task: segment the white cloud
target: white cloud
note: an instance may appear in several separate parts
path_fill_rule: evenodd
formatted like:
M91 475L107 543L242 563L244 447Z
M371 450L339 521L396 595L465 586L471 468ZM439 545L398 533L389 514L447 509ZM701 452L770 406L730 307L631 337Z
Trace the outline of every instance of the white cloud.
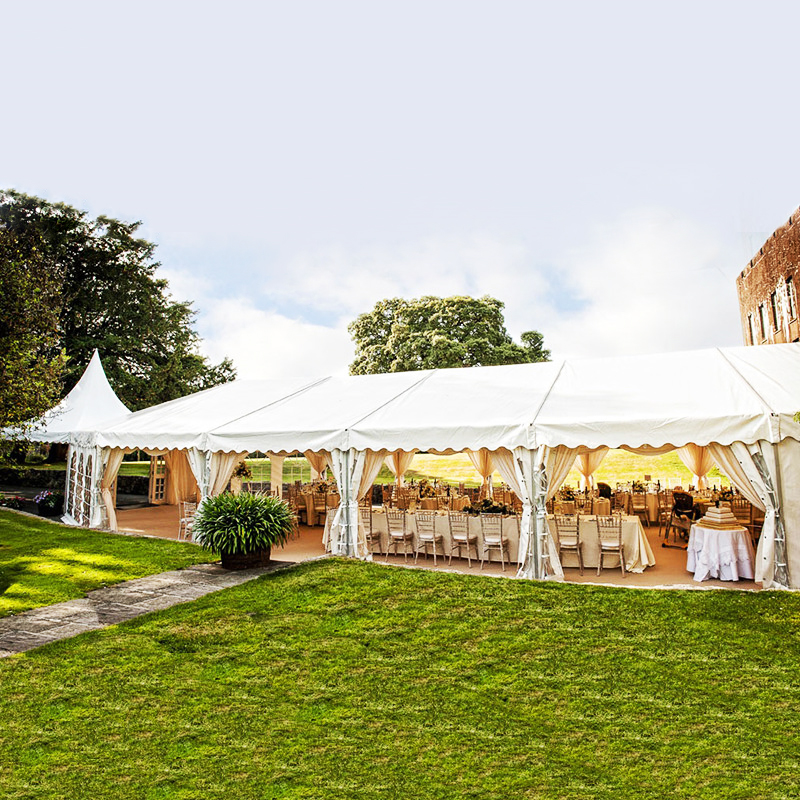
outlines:
M214 361L231 356L241 377L308 376L345 372L354 355L346 324L381 299L396 296L448 295L495 296L506 304L506 325L513 336L532 328L540 330L555 357L613 355L687 349L740 343L738 310L731 260L724 271L721 245L713 233L662 209L633 212L596 228L585 246L566 250L546 268L523 243L486 236L430 238L396 247L329 248L295 255L263 273L249 276L246 283L254 289L251 295L224 296L232 290L224 275L214 280L175 270L166 273L175 297L194 300L205 351ZM567 296L553 296L558 287Z
M202 317L200 329L204 339L204 349L214 363L227 356L233 360L240 378L309 377L335 374L346 374L348 365L353 360L353 349L346 329L327 327L286 317L275 312L258 309L248 299L234 298L215 301Z
M611 225L598 228L592 241L585 247L568 254L564 261L564 280L577 291L586 305L577 312L554 316L548 323L547 341L557 354L591 356L658 352L740 344L738 305L735 289L735 268L715 235L687 220L662 210L647 210L628 214Z

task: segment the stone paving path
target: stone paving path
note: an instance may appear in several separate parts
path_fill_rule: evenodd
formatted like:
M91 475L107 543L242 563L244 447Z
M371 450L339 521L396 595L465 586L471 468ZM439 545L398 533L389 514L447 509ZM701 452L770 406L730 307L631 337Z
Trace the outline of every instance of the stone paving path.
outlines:
M27 651L48 643L135 618L152 611L160 610L193 600L210 593L244 583L274 570L288 566L293 563L278 561L267 567L237 571L224 570L219 564L202 564L183 569L156 574L91 591L85 597L34 609L12 616L0 618L0 658Z

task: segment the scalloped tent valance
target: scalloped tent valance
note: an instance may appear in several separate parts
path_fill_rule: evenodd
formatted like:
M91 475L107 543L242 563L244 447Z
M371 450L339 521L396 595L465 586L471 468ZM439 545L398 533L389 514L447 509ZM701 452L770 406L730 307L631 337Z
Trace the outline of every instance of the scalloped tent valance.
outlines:
M792 438L800 440L800 426L792 418L800 406L800 343L599 359L570 359L548 363L300 380L237 381L127 415L97 426L91 434L83 427L73 440L104 447L191 448L227 452L260 451L284 452L344 449L453 451L541 446L659 448L670 445L771 441Z

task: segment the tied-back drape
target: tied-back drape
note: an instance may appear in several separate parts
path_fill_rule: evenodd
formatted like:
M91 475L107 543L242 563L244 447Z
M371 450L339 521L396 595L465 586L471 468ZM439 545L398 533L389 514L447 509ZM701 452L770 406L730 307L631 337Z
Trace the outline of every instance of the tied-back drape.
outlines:
M749 502L764 511L765 515L756 555L755 581L762 581L764 589L777 586L788 587L789 581L786 553L784 524L781 516L780 499L776 488L779 484L778 472L773 445L764 441L751 445L735 442L728 446L713 443L708 446L714 460Z
M232 453L214 452L211 457L209 475L210 495L215 496L222 493L226 488L237 465L246 458L247 452Z
M470 460L482 479L482 487L487 497L492 497L492 487L491 478L494 468L491 451L482 447L479 451L467 450L466 452Z
M692 473L694 477L694 482L698 489L703 489L707 488L708 482L706 477L708 473L714 466L714 460L708 447L699 446L694 444L688 444L676 450L682 462Z
M386 450L376 451L339 450L335 448L330 455L330 465L339 488L340 502L328 533L331 553L335 555L352 556L371 561L371 557L366 540L366 532L360 522L358 507L358 501L367 494L382 466L386 455Z
M269 458L271 467L270 472L271 493L278 498L282 498L283 494L283 470L285 457L271 452L267 454Z
M516 448L513 453L502 449L495 452L495 464L502 477L514 490L522 500L523 509L520 521L520 545L518 553L519 568L518 578L547 577L548 565L553 577L563 580L563 572L555 545L547 523L546 500L553 496L569 472L577 454L577 449L564 447L550 448L543 446L534 451L524 448Z
M602 447L579 454L575 463L576 466L581 475L581 489L584 490L593 486L594 482L593 475L608 452L609 447Z
M401 450L397 450L386 456L385 461L386 465L395 476L395 481L398 486L404 486L404 475L410 467L413 460L414 456L417 451L414 449L409 451Z
M163 453L167 470L166 491L167 502L172 505L176 505L185 500L196 501L198 492L197 484L188 461L186 452L181 450L170 450Z
M303 453L309 463L311 468L311 480L314 481L323 479L329 462L328 454L324 451L316 452L308 450Z
M114 503L114 498L111 489L117 477L126 450L121 448L104 448L102 454L103 469L100 487L102 500L105 508L108 528L114 532L117 528L117 521Z

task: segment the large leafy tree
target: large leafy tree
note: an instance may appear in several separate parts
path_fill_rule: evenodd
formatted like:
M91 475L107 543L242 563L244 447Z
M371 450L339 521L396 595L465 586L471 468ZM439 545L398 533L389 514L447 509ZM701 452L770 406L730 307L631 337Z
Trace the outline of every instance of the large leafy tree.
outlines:
M522 345L515 343L506 331L503 313L504 303L488 296L476 298L458 296L446 298L427 296L412 300L394 298L381 301L369 312L362 314L351 323L348 329L356 345L356 359L350 366L350 374L370 374L438 368L480 366L525 363L550 360L550 352L543 347L543 336L535 330L521 334Z
M136 236L140 222L126 223L103 215L93 219L84 212L62 203L53 203L11 190L0 192L0 226L16 238L20 255L16 263L23 270L32 268L34 255L38 251L60 274L60 291L54 305L59 314L53 344L68 356L61 389L66 392L76 384L96 347L100 352L109 380L119 397L133 410L171 399L233 379L236 374L228 358L215 366L198 352L199 339L193 327L195 315L189 303L173 301L168 294L166 281L155 276L160 263L154 260L155 244Z
M61 272L44 254L33 239L22 249L13 233L0 227L0 428L18 426L38 417L58 401L64 360L58 345L58 315Z

